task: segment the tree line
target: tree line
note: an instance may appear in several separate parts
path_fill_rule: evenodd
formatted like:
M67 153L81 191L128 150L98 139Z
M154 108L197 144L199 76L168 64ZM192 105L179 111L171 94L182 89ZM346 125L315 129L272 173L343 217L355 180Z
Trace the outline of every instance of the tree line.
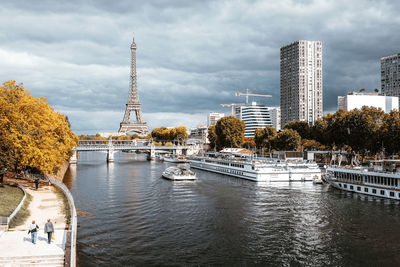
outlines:
M225 147L252 147L248 144L254 142L256 147L264 151L281 150L315 150L340 149L364 155L369 154L375 154L383 152L387 154L394 154L400 151L400 111L394 110L388 114L379 109L365 106L361 109L355 109L348 112L340 110L333 114L329 114L317 120L312 127L307 122L295 121L287 123L282 131L278 132L273 128L269 127L255 130L254 140L244 139L244 132L245 126L242 121L232 116L223 118L218 121L216 125L209 127L208 132L211 148L221 149Z
M153 129L151 133L151 136L155 142L170 142L177 141L181 142L186 140L188 138L187 129L185 126L177 126L179 127L173 128L161 127Z
M0 88L0 168L16 172L23 171L29 169L44 174L52 174L56 172L62 164L70 158L73 147L77 146L78 138L72 131L67 117L60 113L55 111L48 103L44 97L35 98L26 91L21 83L18 84L14 81L5 81Z

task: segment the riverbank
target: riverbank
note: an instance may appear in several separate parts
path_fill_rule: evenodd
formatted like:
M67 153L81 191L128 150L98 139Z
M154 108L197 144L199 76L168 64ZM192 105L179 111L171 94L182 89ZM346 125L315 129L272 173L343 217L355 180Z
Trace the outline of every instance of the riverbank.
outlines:
M0 251L2 252L0 258L0 266L19 266L22 264L38 264L56 266L63 266L65 257L67 236L68 231L67 216L66 207L69 207L68 201L56 187L45 182L41 182L37 191L33 182L29 179L21 179L7 178L5 182L11 184L17 183L21 185L25 188L27 194L31 196L31 200L27 208L29 215L21 222L16 225L11 225L8 231L3 233L0 237ZM55 230L55 239L51 244L47 244L47 234L44 233L44 226L48 219L52 220ZM29 226L33 220L39 226L38 239L36 245L32 244L31 240L31 236L27 234Z

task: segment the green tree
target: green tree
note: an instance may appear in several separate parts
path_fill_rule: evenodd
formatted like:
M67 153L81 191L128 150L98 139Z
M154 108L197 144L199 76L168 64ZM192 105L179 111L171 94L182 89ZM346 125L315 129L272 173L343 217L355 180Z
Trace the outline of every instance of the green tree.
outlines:
M211 149L212 149L216 148L217 136L215 132L215 125L211 125L210 127L209 125L208 132L208 141L209 139Z
M316 140L302 139L302 145L305 150L319 150L322 145L317 141Z
M277 135L276 129L270 126L268 126L264 128L263 129L259 128L255 130L255 141L257 148L262 149L262 154L264 154L264 151L266 147L270 153L273 147L273 143Z
M227 147L240 147L244 137L245 123L239 119L233 116L222 117L216 124L215 127L215 132L217 136L217 140L216 145L218 150Z
M151 134L152 138L156 141L160 141L163 140L164 136L163 135L163 131L167 129L166 127L158 127L160 128L156 128L152 130Z
M311 128L307 122L303 121L290 121L285 125L284 129L291 129L297 131L301 138L304 139L311 139Z
M400 111L396 110L392 110L384 119L383 124L381 130L381 134L382 138L381 141L381 145L385 148L385 152L387 152L390 154L399 153L400 149Z
M176 134L175 138L179 139L180 141L184 141L188 138L187 129L185 126L179 126L175 128Z
M242 143L242 147L245 148L255 148L256 146L256 142L255 144L254 138L250 137L244 137Z
M281 150L298 150L298 148L301 144L301 138L297 131L290 129L284 129L283 131L278 133L274 143L276 149Z

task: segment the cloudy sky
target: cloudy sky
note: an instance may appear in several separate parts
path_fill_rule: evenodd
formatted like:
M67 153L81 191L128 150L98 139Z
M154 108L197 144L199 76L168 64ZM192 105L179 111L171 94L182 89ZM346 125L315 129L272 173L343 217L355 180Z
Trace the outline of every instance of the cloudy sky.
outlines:
M219 104L244 101L233 93L250 88L253 92L271 94L272 99L259 99L267 105L279 106L279 48L296 40L319 40L323 42L324 112L336 110L337 96L355 89L365 88L369 90L380 87L380 57L400 52L400 1L321 0L309 1L272 0L258 1L197 1L175 0L139 1L94 1L34 1L2 0L0 6L0 81L13 80L23 83L34 96L46 96L50 104L70 118L73 130L79 133L92 133L118 130L124 112L129 86L130 45L134 31L137 50L138 87L144 116L150 127L185 125L191 127L206 122L207 113L211 111L231 112L229 108L222 108Z

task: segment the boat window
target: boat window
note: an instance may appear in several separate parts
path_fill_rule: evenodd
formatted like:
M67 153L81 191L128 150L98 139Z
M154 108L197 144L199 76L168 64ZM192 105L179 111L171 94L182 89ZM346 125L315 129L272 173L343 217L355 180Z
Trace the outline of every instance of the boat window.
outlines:
M398 184L398 179L394 179L395 181L395 185L397 188Z
M350 188L352 190L355 188L351 185Z
M376 189L372 189L372 193L376 194Z
M368 192L368 188L365 187L364 190L364 192Z
M361 187L358 186L357 189L357 191L361 191Z
M390 192L390 196L393 197L395 196L394 192Z
M347 188L347 185L346 184L342 185L345 187L343 188Z
M342 187L341 183L339 183L339 187ZM400 194L399 193L399 195L400 195Z
M384 190L380 190L380 194L383 195L385 194L385 191Z

